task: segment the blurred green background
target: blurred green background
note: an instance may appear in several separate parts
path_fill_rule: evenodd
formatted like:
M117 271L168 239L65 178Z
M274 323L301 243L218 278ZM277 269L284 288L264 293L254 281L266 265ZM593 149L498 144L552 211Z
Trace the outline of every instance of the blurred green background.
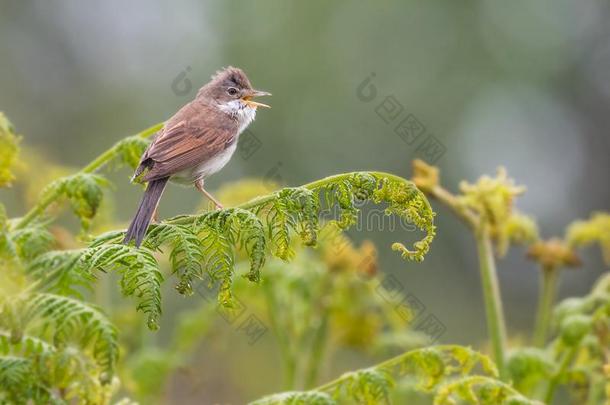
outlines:
M518 201L519 209L536 217L544 236L559 235L570 221L610 207L608 180L610 169L610 3L603 1L520 1L503 2L325 1L289 2L285 1L229 2L214 1L48 2L0 2L0 106L24 137L23 142L62 164L80 167L119 139L165 119L190 100L216 70L229 64L245 69L255 87L272 92L271 110L260 111L250 130L258 145L255 151L235 155L228 167L207 182L211 189L245 177L265 177L292 186L340 172L372 169L410 176L410 160L423 156L419 140L433 135L444 153L435 156L445 186L454 191L462 178L471 181L501 165L529 191ZM410 238L407 230L375 229L350 232L355 240L372 239L378 247L381 272L395 275L447 328L440 341L482 346L487 335L472 238L458 221L437 205L438 235L425 262L418 264L403 261L388 247L393 240ZM215 392L210 398L239 401L282 389L273 376L276 349L270 338L255 347L235 335L234 340L203 349L192 362L205 372L193 386L193 397L203 392ZM538 273L520 249L513 249L498 269L510 335L521 336L533 323ZM586 255L584 269L564 274L559 297L583 295L603 269L598 254ZM160 206L161 217L193 211L202 201L196 191L171 185ZM141 190L128 182L129 172L114 173L117 216L126 223L134 212ZM394 132L396 124L410 113L426 130L410 145ZM194 301L167 295L160 340L171 327L173 311ZM387 124L375 110L389 96L402 105L402 115ZM2 190L0 196L14 215L24 213L23 201L11 191ZM358 96L358 86L372 75L377 97L367 102Z

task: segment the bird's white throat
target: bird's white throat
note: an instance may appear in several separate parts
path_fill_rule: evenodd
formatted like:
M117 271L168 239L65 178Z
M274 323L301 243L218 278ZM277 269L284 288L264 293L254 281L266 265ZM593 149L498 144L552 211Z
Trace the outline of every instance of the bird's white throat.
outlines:
M239 134L255 119L256 113L256 108L250 106L244 103L240 100L232 100L223 104L219 104L220 110L228 114L232 117L237 120L239 127Z

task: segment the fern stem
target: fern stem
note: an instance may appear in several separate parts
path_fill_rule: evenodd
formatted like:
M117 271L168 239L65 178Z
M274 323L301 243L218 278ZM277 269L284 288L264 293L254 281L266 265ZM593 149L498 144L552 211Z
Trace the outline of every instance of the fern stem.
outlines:
M336 183L342 180L347 179L359 172L348 172L330 176L302 185L301 187L314 191L321 189L330 184ZM271 194L255 198L243 204L234 207L248 210L265 204L272 201L276 198L276 194ZM191 224L201 216L199 215L180 215L164 221L172 224L181 225L187 225ZM374 176L377 179L388 178L399 182L410 183L409 181L399 176L385 172L373 171L368 171L364 173ZM428 203L427 199L423 199L427 205Z
M305 382L304 386L307 390L313 387L317 380L325 350L328 338L328 313L323 314L319 324L315 331L310 355L305 377Z
M44 213L48 207L60 197L59 190L49 193L25 214L15 225L15 229L22 229ZM81 168L80 173L93 173L100 169L116 157L118 151L119 143L117 143L104 152L82 169ZM164 123L158 123L134 135L143 138L148 138L161 129Z
M488 332L492 347L494 361L498 367L501 378L505 376L505 369L506 331L501 298L494 257L488 230L486 226L482 224L475 234L479 259L479 267L485 306Z
M304 386L307 390L313 387L317 380L322 362L323 361L328 342L329 321L330 313L329 302L324 299L332 290L332 284L328 278L325 278L320 289L319 297L321 297L321 301L317 307L315 314L317 321L311 323L317 326L315 328L310 350L308 354L308 361L306 366Z
M504 366L506 346L506 329L494 255L491 243L488 227L484 219L466 207L460 204L456 196L437 184L430 189L426 190L427 194L436 199L451 210L457 217L463 221L474 234L476 241L479 260L479 267L486 313L488 334L491 342L494 360L499 368L501 378L506 376Z
M479 217L470 210L459 203L455 195L454 195L442 187L438 185L429 190L427 194L434 198L447 207L472 230L475 230L479 224Z
M555 299L558 283L559 269L554 266L544 265L541 269L541 276L539 294L539 300L536 319L535 330L533 340L535 346L540 347L544 347L547 337L548 330L550 323L553 306Z
M547 389L544 402L547 404L551 404L553 400L554 394L560 380L563 376L568 367L576 355L578 346L571 347L569 350L564 356L557 371L550 380Z
M288 338L279 324L277 317L281 310L278 306L269 283L265 282L262 284L268 311L271 328L272 328L279 344L281 357L283 362L284 384L284 390L291 390L295 388L296 370L296 359L290 345Z
M118 150L118 143L107 150L100 155L81 170L81 172L86 173L94 173L115 158ZM163 126L165 122L161 122L141 131L133 136L136 136L145 139L150 137L160 130Z

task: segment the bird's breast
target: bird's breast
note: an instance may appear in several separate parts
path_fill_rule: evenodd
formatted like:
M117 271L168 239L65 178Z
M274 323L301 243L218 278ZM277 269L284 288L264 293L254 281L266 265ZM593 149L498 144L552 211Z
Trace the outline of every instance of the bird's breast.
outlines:
M171 181L179 184L190 185L196 181L207 177L221 170L230 160L236 149L237 141L235 140L234 142L228 145L225 149L209 159L193 167L181 171L175 174L171 177Z

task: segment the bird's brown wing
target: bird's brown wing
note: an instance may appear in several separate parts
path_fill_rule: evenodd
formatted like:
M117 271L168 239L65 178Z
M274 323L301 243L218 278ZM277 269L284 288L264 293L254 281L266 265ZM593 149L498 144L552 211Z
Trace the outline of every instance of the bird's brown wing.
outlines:
M141 165L145 165L148 170L143 177L143 181L149 181L173 175L183 170L197 166L221 152L234 142L236 132L231 123L221 126L217 120L207 120L199 114L178 121L177 118L181 118L178 113L166 126L153 141L142 158ZM212 121L215 125L210 125Z

